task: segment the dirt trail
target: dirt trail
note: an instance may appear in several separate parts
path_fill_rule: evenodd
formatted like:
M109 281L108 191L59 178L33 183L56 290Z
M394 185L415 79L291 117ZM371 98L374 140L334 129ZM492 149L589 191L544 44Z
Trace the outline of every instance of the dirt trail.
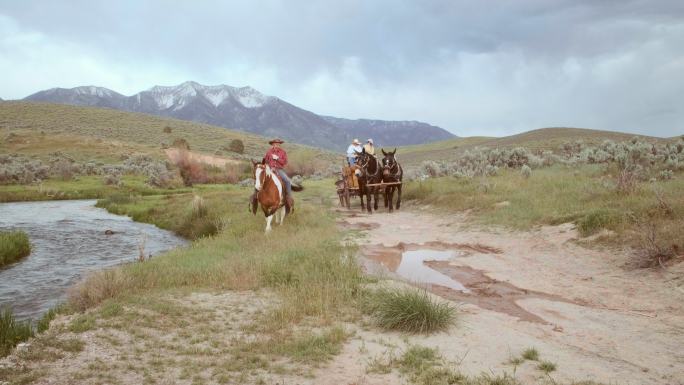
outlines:
M365 232L359 241L366 256L366 268L395 277L404 251L417 249L458 250L458 254L448 260L425 262L426 267L457 280L470 290L466 293L438 285L427 286L433 293L459 304L461 319L446 335L412 338L413 342L438 347L449 359L461 362L460 369L467 374L512 372L513 368L507 361L528 347L537 347L543 359L557 363L559 369L551 375L557 382L591 380L609 383L644 384L684 384L684 291L676 279L684 273L682 263L665 271L624 269L626 255L587 249L574 242L578 236L572 225L546 227L530 232L510 232L502 230L476 230L464 226L464 216L441 216L416 210L366 216L340 211L345 218L341 225ZM517 368L516 376L527 384L542 379L532 368Z

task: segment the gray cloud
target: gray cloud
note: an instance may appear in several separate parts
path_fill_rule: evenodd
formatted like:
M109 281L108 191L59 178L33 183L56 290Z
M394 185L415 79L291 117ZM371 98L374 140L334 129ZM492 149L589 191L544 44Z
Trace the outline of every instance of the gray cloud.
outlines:
M0 4L0 98L19 98L43 88L96 84L130 94L157 84L174 84L189 79L211 84L249 85L316 112L340 116L422 120L445 127L460 135L501 135L546 126L576 126L670 136L684 133L684 109L679 101L684 91L684 3L680 1L504 0L474 1L245 1L237 2L209 1L186 2L154 1L25 1Z

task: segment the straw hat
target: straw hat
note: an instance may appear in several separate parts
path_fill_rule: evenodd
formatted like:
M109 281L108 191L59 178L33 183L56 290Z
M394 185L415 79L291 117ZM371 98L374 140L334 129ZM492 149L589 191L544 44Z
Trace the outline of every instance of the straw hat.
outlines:
M361 144L359 140L357 139L353 139L352 144L359 145Z
M276 143L280 143L281 144L285 142L283 140L279 138L275 138L275 139L270 140L268 143L272 145L272 144Z

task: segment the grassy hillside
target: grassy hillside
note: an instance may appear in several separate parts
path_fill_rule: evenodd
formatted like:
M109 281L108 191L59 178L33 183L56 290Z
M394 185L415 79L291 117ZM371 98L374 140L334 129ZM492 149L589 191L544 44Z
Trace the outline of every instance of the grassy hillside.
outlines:
M408 166L416 165L425 160L452 160L467 150L477 147L502 148L525 147L531 150L558 150L564 143L582 140L586 145L597 145L605 140L626 141L636 136L646 141L653 142L667 141L668 139L617 132L576 128L555 127L538 129L515 135L500 138L486 137L474 137L458 138L421 145L401 147L398 151L404 164Z
M176 139L186 139L192 150L212 154L218 153L230 157L239 157L239 155L225 150L233 139L241 139L244 143L244 154L249 157L260 158L268 148L267 139L260 136L214 126L142 114L125 112L102 108L73 106L30 102L3 102L0 106L0 153L17 153L43 158L56 151L67 153L77 161L90 160L109 162L115 161L121 153L144 153L160 158L164 157L161 144L169 145ZM295 158L302 155L324 159L328 161L336 160L335 155L330 152L296 144L287 143L285 147Z

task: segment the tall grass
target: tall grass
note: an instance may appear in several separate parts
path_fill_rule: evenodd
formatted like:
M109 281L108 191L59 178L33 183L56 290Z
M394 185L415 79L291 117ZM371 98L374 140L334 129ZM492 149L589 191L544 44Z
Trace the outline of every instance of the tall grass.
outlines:
M489 225L499 225L515 229L527 230L540 225L552 225L574 221L582 237L595 234L604 229L613 231L615 235L601 241L616 245L628 245L647 254L660 254L657 250L664 251L669 255L675 255L684 249L684 194L684 175L677 173L672 180L639 182L631 194L621 194L616 192L612 174L616 171L599 165L587 165L571 168L560 165L535 170L528 179L514 171L504 170L497 176L482 178L461 178L445 177L406 183L404 189L404 199L453 211L469 211L472 222ZM509 203L505 205L496 205L504 201Z
M415 289L393 290L382 289L369 293L364 300L365 304L364 308L375 320L380 327L390 330L397 330L412 333L427 333L445 330L455 322L456 312L452 306L445 302L439 302L431 298L427 292Z
M19 321L15 320L12 310L9 308L2 308L0 311L0 357L6 356L17 344L26 340L34 335L34 332L30 321Z
M29 239L26 233L22 231L0 231L0 268L6 265L17 261L29 255L31 250Z
M83 310L96 305L107 299L152 291L183 288L246 289L271 288L281 295L282 305L267 316L275 325L286 325L308 315L330 320L350 309L358 293L362 277L359 267L350 256L354 251L340 244L340 236L331 213L324 208L303 204L295 215L286 217L284 224L267 237L263 233L264 219L260 216L254 217L246 210L246 197L250 191L231 186L223 191L203 192L202 197L209 215L219 215L228 222L224 230L216 236L195 241L192 247L175 250L142 263L126 265L91 275L70 293L70 302L76 309ZM162 227L175 229L186 215L194 197L190 194L165 197L142 197L136 203L109 207L118 212L131 214L135 219L158 224Z

